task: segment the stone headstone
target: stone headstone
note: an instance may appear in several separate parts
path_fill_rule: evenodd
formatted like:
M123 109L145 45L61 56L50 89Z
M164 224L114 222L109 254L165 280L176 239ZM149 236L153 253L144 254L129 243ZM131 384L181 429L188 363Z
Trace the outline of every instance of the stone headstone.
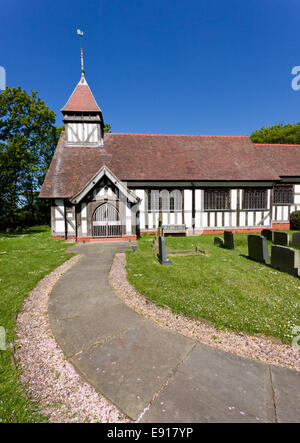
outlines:
M269 229L264 229L261 231L261 235L265 237L268 240L273 242L273 231Z
M165 243L165 239L163 236L159 236L159 252L158 256L160 264L165 265L172 265L172 263L166 256Z
M298 251L294 250L294 249L283 246L277 245L273 245L271 253L271 266L276 269L290 274L295 276L299 276L299 270L300 266L299 255Z
M224 244L225 248L230 249L234 249L234 240L233 233L230 231L224 231Z
M215 237L214 240L214 245L220 246L224 245L224 241L223 238L219 237Z
M139 245L135 244L131 246L131 249L133 252L137 252L138 250L138 246Z
M283 232L274 231L273 236L273 241L275 245L288 246L289 244L289 236L287 233Z
M292 243L293 247L298 248L300 248L300 232L298 233L294 233L292 237Z
M270 261L267 239L265 236L253 235L249 235L248 238L248 255L250 259L257 261L257 262L266 263Z

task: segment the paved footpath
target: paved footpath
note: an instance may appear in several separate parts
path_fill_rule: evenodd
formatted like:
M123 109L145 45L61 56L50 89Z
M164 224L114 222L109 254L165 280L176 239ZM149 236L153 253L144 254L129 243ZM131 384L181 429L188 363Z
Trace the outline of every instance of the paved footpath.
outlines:
M300 422L300 373L247 359L201 344L175 332L166 330L132 310L115 294L108 281L108 276L115 253L125 251L129 247L128 243L110 243L81 244L71 247L69 251L84 255L56 284L49 299L49 318L54 335L66 356L83 378L133 420L156 423L161 422L183 423L194 422Z

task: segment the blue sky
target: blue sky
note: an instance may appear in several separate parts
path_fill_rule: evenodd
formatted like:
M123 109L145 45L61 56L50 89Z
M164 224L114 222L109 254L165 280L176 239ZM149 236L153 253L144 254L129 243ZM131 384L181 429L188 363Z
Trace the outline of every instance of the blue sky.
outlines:
M11 87L19 85L26 90L37 90L48 106L57 113L57 123L61 124L61 110L80 78L80 39L76 34L76 28L83 28L86 78L103 113L105 121L111 123L114 132L181 134L245 135L260 127L281 122L300 122L300 92L291 88L291 67L300 64L300 0L85 0L48 0L6 1L0 0L0 65L6 68L7 85Z

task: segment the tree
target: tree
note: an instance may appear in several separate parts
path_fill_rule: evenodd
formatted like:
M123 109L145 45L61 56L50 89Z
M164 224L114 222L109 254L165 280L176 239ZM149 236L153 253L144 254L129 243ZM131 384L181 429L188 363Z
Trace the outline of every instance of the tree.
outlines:
M109 123L105 123L104 127L103 131L104 129L104 132L111 132L111 125Z
M38 97L36 91L31 91L31 96L19 87L7 88L0 95L0 217L0 225L14 225L18 222L17 215L22 207L26 206L33 223L34 221L34 208L37 201L37 193L42 183L56 146L60 130L55 125L55 113L47 107L42 99Z
M285 124L281 123L273 126L267 127L263 127L259 130L254 131L250 136L251 140L255 143L286 144L300 144L300 122L294 124Z

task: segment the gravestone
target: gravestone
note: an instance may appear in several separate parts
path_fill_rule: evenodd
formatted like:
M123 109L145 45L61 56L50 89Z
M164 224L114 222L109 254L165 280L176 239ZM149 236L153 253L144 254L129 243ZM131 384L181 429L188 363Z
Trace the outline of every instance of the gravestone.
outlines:
M230 231L224 231L224 244L225 248L230 249L234 249L234 240L233 233Z
M271 266L276 269L290 274L295 276L299 276L299 270L300 266L299 255L298 251L288 247L284 246L277 245L273 245L271 253Z
M257 261L257 262L266 263L270 261L267 239L265 236L253 235L249 235L248 238L248 255L250 259Z
M220 246L224 245L224 241L223 238L219 237L215 237L214 240L214 245Z
M298 248L300 248L300 232L298 233L294 233L292 237L292 243L293 247Z
M288 246L289 244L289 236L287 233L283 232L274 231L273 236L273 241L275 245Z
M268 240L273 242L273 231L269 229L263 229L261 232L261 236L264 236Z
M166 256L165 243L165 239L163 236L159 236L159 251L158 258L161 265L172 265L172 263Z

